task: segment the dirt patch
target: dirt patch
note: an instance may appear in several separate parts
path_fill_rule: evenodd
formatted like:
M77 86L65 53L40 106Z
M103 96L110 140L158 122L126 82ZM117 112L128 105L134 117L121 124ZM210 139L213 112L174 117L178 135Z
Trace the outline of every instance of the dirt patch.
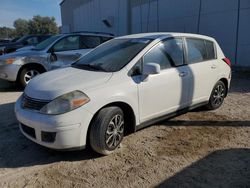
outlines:
M170 120L162 122L142 130L125 138L121 149L111 156L102 157L89 150L70 152L57 152L45 149L29 141L20 134L13 110L14 102L21 93L12 89L5 89L0 91L0 127L0 187L150 187L154 186L165 187L250 187L250 98L250 76L242 76L243 73L235 71L231 91L222 108L218 110L208 112L201 109L193 111Z

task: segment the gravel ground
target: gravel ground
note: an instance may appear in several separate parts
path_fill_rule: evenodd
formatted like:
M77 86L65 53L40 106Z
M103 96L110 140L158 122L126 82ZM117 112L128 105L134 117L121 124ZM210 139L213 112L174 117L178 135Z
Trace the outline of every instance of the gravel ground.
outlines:
M236 71L233 76L231 91L223 106L218 110L209 112L201 110L196 110L170 120L159 123L130 135L125 138L121 149L112 155L103 157L96 154L89 150L69 152L57 152L49 150L35 144L23 137L19 131L17 122L15 118L13 109L15 100L21 95L21 91L15 90L15 85L0 80L0 187L210 187L250 187L250 76L249 72Z

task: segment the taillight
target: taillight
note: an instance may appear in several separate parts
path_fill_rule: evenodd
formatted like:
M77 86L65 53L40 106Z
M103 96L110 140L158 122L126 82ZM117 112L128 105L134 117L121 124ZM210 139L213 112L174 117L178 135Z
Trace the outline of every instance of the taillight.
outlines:
M231 62L229 58L223 58L222 60L228 65L231 67Z

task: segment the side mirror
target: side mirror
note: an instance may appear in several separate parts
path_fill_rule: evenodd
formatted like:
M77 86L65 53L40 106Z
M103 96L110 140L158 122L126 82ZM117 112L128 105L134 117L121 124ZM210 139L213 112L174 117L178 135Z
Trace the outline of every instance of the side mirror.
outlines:
M143 75L148 75L159 74L160 72L160 65L156 63L146 63L148 64L144 65L143 70Z
M57 55L55 53L53 48L50 48L48 51L49 54L50 52L49 56L49 59L51 63L58 61L57 60Z
M51 63L56 62L58 60L57 56L54 52L50 54L49 57Z
M50 54L49 58L50 60L50 62L56 62L57 61L57 57L56 54Z

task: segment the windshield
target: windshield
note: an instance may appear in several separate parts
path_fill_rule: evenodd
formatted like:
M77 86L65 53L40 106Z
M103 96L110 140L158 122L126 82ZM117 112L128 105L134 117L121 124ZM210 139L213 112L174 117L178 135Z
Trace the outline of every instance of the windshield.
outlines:
M152 41L149 39L113 39L96 48L92 51L86 55L84 56L74 64L73 63L73 67L85 69L93 69L101 71L110 72L115 72L120 70L126 65L143 49Z
M11 41L11 42L15 42L19 40L20 38L21 37L17 37L12 40Z
M29 37L28 36L24 36L20 38L15 42L23 42L25 40L27 40L25 39Z
M41 51L44 50L49 46L55 41L59 38L60 38L60 35L56 35L58 36L54 36L50 37L47 39L36 45L34 49L33 47L33 50Z

